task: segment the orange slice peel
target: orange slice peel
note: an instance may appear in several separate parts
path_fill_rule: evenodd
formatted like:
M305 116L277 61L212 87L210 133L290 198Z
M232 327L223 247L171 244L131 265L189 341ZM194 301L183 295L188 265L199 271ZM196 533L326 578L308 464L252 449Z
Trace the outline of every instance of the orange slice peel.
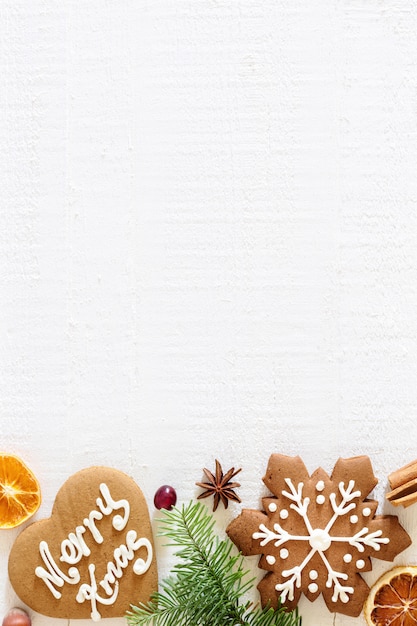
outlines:
M40 486L38 481L33 473L20 458L14 455L5 453L0 453L0 529L11 529L21 524L27 520L36 512L40 505L41 501L41 495Z
M364 606L364 614L366 621L369 626L417 626L417 566L409 565L395 567L384 574L372 587Z

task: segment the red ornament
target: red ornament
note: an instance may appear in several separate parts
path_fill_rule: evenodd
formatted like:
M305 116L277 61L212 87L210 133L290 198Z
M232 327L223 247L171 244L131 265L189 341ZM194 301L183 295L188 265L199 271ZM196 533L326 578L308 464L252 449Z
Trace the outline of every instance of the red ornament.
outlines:
M154 498L154 504L157 509L164 509L171 510L176 503L177 497L175 489L171 486L167 485L162 485L156 492Z
M9 610L3 619L2 626L31 626L32 622L28 614L23 610L18 608L14 608Z

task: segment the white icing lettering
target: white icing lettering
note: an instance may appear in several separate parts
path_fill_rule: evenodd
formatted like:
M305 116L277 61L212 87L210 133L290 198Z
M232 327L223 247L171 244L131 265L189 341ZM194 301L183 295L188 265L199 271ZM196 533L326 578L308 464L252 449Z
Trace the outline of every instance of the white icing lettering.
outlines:
M89 556L91 552L86 543L84 539L83 535L86 531L85 526L77 526L75 530L75 538L73 538L73 533L69 533L69 538L76 543L79 547L84 557L85 556Z
M70 532L60 545L60 561L72 565L65 574L52 557L47 541L41 541L39 547L40 554L46 568L41 566L36 567L35 574L44 581L49 590L56 599L60 599L62 595L59 589L66 583L73 585L80 582L80 571L75 565L79 563L83 557L91 555L91 551L85 540L85 534L88 528L93 540L98 544L102 544L105 539L95 523L117 511L122 511L113 517L112 524L116 530L121 531L126 527L130 513L130 503L125 499L114 501L106 484L102 483L99 488L101 495L96 501L98 510L93 509L83 521L84 525L76 527L75 532ZM82 603L86 601L91 602L91 620L96 621L100 620L101 616L97 608L97 604L109 605L114 603L118 595L120 579L129 563L133 561L132 570L137 575L143 575L150 567L153 557L153 550L150 542L147 538L139 537L135 530L129 530L126 534L125 543L116 548L113 553L113 560L107 564L106 573L102 581L97 584L94 563L90 563L88 567L90 582L81 584L76 595L77 602ZM102 597L98 592L98 585L103 588L107 597ZM146 550L146 559L137 554L139 550Z
M103 536L97 528L95 521L99 521L103 518L103 514L93 509L89 514L88 518L85 518L83 521L84 526L89 529L92 535L95 542L99 544L103 543Z
M51 554L48 545L46 541L41 541L39 547L40 554L47 570L41 566L36 567L34 574L43 580L55 598L58 599L63 595L54 587L63 587L64 583L77 584L80 579L80 575L78 569L74 567L69 568L67 575L59 568Z
M145 547L148 555L146 560L139 558L136 560L133 566L133 570L136 575L143 575L149 568L152 561L153 552L151 542L146 538L141 538L136 541L135 538L137 536L135 531L129 531L128 536L130 532L131 534L130 540L127 535L127 541L128 547L131 540L132 542L131 544L134 550L138 550L142 547Z
M82 535L84 534L86 530L84 526L77 526L75 534L70 532L67 539L64 539L61 544L61 552L60 561L70 564L75 564L79 562L83 556L88 556L91 552L86 543Z
M101 616L97 608L97 602L104 605L110 605L114 603L118 594L118 582L116 582L115 588L111 596L107 598L101 597L97 592L98 589L95 577L95 564L90 564L88 568L90 576L90 584L86 583L81 585L77 594L76 599L78 603L82 603L86 600L91 601L91 619L96 622L100 620Z
M100 498L97 499L97 504L102 512L107 515L111 512L121 509L124 511L123 515L116 515L112 522L114 528L119 531L124 529L129 518L130 510L129 502L125 499L114 501L106 484L102 483L100 486L101 493L105 501L105 505L103 504L103 500Z
M109 562L107 566L107 572L100 584L109 596L111 592L111 587L115 582L117 578L121 578L123 571L131 560L135 557L135 552L143 547L147 549L147 556L146 560L139 558L134 562L133 569L134 573L138 575L144 574L148 569L151 563L153 554L152 547L148 539L144 538L137 539L137 533L133 530L129 530L126 536L126 544L119 547L114 550L114 563Z
M79 550L77 551L76 547L72 541L69 538L62 541L61 546L61 554L60 561L65 562L69 564L74 564L78 563L82 556Z
M113 509L108 505L106 506L103 501L102 498L97 498L96 501L96 503L98 507L102 514L102 515L109 516Z

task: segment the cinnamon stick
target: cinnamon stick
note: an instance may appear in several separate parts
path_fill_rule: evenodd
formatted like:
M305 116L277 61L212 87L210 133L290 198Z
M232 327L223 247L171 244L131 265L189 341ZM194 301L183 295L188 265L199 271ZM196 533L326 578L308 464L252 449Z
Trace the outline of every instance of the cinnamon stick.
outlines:
M408 483L414 479L417 479L417 460L414 460L401 468L391 473L388 478L390 485L392 491Z

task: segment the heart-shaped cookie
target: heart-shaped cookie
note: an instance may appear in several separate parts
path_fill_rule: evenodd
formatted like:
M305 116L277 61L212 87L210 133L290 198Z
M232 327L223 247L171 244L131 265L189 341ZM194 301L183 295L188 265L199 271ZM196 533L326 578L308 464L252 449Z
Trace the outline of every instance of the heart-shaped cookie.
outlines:
M37 612L51 617L72 619L87 618L97 621L101 618L124 616L132 603L148 602L152 593L157 590L157 570L152 531L147 505L142 492L132 478L117 470L105 467L91 467L75 474L66 481L57 494L51 517L31 524L18 537L11 550L8 567L10 580L17 594L24 603Z

